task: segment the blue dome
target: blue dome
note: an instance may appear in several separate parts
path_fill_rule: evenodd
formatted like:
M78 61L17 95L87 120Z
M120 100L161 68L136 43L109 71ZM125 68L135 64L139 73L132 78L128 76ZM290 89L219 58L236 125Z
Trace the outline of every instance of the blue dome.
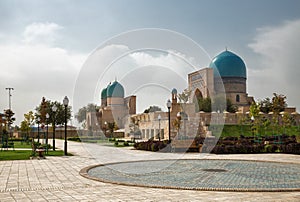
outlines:
M116 81L115 80L112 84L107 87L107 97L122 97L123 99L124 95L124 90L123 86L118 82Z
M237 55L227 50L214 57L209 66L209 67L215 69L213 70L218 70L219 73L221 77L236 77L247 78L246 71L246 66L243 60ZM215 75L217 75L216 72L217 71L214 71Z
M104 88L101 92L101 99L106 99L107 97L107 88Z
M177 89L173 88L171 92L173 94L177 94Z

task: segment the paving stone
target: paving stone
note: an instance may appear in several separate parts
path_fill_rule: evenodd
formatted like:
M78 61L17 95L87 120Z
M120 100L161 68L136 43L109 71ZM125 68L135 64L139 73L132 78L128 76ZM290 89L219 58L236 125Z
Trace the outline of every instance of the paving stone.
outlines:
M110 184L87 179L79 175L79 171L85 167L102 163L108 163L145 160L180 159L227 159L282 162L293 163L300 163L300 156L284 154L260 154L238 155L207 155L196 153L182 154L160 153L156 153L132 150L128 148L121 148L107 147L83 143L68 142L68 150L76 155L69 157L48 157L44 160L0 161L0 201L22 201L22 199L29 201L300 201L300 192L233 192L211 191L178 190L174 189L165 189L127 186ZM63 141L57 139L57 147L63 148ZM239 178L241 184L245 184L251 179L245 179ZM276 172L275 168L270 171ZM291 181L292 178L285 178ZM257 175L254 171L253 176ZM15 188L12 190L8 189Z

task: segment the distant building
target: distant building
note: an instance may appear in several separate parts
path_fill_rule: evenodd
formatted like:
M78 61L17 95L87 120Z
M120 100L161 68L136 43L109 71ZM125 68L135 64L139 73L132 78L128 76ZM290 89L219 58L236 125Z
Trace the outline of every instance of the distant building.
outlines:
M87 113L87 127L94 130L98 129L107 130L109 123L115 123L118 128L124 128L125 120L127 116L131 115L136 114L136 96L132 95L124 98L125 93L124 88L117 80L112 83L108 84L108 86L101 91L101 103L99 111Z
M172 138L181 133L187 136L203 135L206 136L211 134L207 127L214 118L216 123L221 120L225 124L237 124L242 116L247 116L246 112L249 112L249 107L255 98L248 96L247 89L247 70L244 62L236 53L226 50L214 57L208 66L197 71L188 74L188 90L191 92L188 103L178 103L178 96L175 87L171 92L171 104L170 117L172 125L170 133ZM99 111L95 112L91 112L87 114L87 128L94 130L101 129L106 132L108 123L116 123L119 129L117 132L119 137L122 132L125 137L130 137L146 139L152 138L157 139L168 139L169 130L168 123L168 112L157 112L136 114L136 96L132 95L124 98L124 88L119 82L115 81L102 90L101 95L101 103ZM223 111L208 113L203 112L197 109L199 99L217 96L222 93L224 98L229 99L231 103L238 108L238 113L230 113ZM287 108L286 112L294 115L299 125L300 118L295 108ZM173 124L179 116L181 117L180 122L182 125L181 132ZM272 114L264 116L271 118Z

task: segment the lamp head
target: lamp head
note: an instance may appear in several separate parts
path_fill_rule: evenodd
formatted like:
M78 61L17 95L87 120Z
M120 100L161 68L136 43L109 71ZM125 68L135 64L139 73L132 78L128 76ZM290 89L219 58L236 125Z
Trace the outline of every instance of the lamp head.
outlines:
M63 100L63 104L65 107L68 106L69 102L69 100L67 96L65 96Z
M170 99L168 99L167 104L167 108L171 108L171 103Z

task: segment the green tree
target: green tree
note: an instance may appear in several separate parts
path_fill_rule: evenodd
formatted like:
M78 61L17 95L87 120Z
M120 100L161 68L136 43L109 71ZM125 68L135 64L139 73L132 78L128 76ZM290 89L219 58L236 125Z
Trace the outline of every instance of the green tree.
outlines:
M154 105L152 106L151 106L147 109L144 110L144 113L156 112L157 111L162 111L160 107Z
M272 111L276 114L278 115L281 111L285 111L284 110L287 105L286 100L286 96L285 96L281 94L279 94L273 93L272 104Z
M13 124L16 119L13 117L15 113L10 109L6 109L8 110L4 110L4 115L6 118L7 124L10 126Z
M88 112L97 112L99 111L99 107L96 104L90 103L88 105L83 107L79 109L75 116L75 117L79 123L81 123L83 127L86 125L86 116Z
M235 113L237 111L237 107L233 105L230 99L227 99L226 102L226 111L230 112L231 113Z
M249 114L251 118L252 123L252 127L251 128L254 134L258 134L258 133L260 129L260 123L259 114L260 110L259 105L258 103L252 102L252 104L250 106L249 112L250 112Z
M210 112L211 112L211 98L207 97L208 98L199 98L198 101L199 111Z
M52 124L52 126L59 125L64 125L65 121L65 107L62 103L55 101L45 100L45 103L47 104L42 105L42 103L36 107L35 119L37 119L39 117L41 121L41 123L45 123L47 122ZM67 109L67 121L70 121L72 116L71 115L71 106L68 106ZM46 113L50 114L49 115L49 119L47 121L45 117ZM56 107L56 111L53 110L53 106L55 105Z
M272 103L270 99L271 98L267 98L263 99L264 100L258 102L258 103L260 107L260 111L264 113L268 113L272 111Z
M30 111L26 114L24 114L24 119L21 123L20 131L21 130L24 134L25 132L25 135L26 141L29 137L29 133L30 133L32 128L31 128L34 123L34 116L32 111Z

